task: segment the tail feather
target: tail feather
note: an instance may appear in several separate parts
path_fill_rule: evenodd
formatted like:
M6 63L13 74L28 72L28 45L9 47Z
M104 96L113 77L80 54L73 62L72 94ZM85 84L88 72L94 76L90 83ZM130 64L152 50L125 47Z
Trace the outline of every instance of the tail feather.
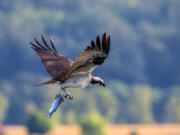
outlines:
M32 85L35 87L38 86L46 85L54 83L58 82L57 81L52 79L53 80L51 80L37 84Z

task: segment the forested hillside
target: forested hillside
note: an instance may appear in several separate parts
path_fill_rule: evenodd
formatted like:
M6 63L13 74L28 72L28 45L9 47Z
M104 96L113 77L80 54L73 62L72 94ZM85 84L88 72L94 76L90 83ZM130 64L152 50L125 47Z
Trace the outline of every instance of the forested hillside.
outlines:
M113 0L109 1L105 0L89 0L85 1L79 0L46 0L42 1L32 0L27 1L23 0L1 0L0 3L0 80L0 121L7 124L25 124L29 116L34 113L48 112L48 110L54 97L59 90L59 86L47 86L34 88L32 85L50 78L39 59L30 47L29 41L33 41L34 36L40 39L40 35L43 34L48 38L53 36L58 51L74 60L92 40L95 40L96 36L101 35L105 32L111 36L111 46L110 55L103 65L95 70L94 74L101 77L105 80L107 87L105 88L98 87L88 88L84 90L80 89L72 90L75 99L71 102L65 102L55 115L56 121L67 124L77 124L82 116L92 112L96 112L102 115L111 123L151 123L180 122L180 25L180 0Z

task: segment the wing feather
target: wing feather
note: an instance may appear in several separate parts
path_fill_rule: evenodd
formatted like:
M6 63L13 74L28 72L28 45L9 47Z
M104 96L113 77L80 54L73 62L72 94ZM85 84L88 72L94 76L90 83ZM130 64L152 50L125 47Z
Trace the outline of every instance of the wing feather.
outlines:
M100 40L99 36L97 36L96 41L96 45L98 49L101 49Z
M41 38L44 44L47 48L47 50L48 48L51 52L52 50L47 43L45 39L44 35L41 35Z
M34 37L35 44L31 42L30 42L32 50L33 48L34 50L40 58L42 63L43 63L48 73L52 76L54 80L61 81L64 74L67 70L68 68L72 66L73 62L73 61L57 53L52 37L50 39L51 48L46 41L44 36L42 35L41 34L41 38L42 40L44 45L43 45L35 38Z
M56 51L57 51L54 44L54 41L52 37L50 37L50 41L52 48Z
M91 48L95 48L96 47L94 41L91 41Z
M81 73L90 73L98 66L102 64L107 57L109 52L110 46L110 37L109 35L106 41L106 33L104 33L102 39L102 44L101 44L99 36L97 36L96 41L96 45L93 40L92 42L91 40L91 46L87 46L87 48L78 56L73 64L64 75L64 80L65 80L76 74Z
M106 34L104 34L102 38L102 49L104 53L106 49Z
M106 42L106 52L108 55L110 48L110 38L109 36Z

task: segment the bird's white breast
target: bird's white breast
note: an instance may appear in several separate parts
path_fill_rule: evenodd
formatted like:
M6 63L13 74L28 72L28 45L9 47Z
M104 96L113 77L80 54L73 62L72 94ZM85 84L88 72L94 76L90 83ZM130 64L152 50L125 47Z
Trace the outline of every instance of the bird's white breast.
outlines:
M78 74L74 76L67 80L61 85L63 89L64 88L76 88L81 87L82 88L88 86L90 83L90 79L89 74Z

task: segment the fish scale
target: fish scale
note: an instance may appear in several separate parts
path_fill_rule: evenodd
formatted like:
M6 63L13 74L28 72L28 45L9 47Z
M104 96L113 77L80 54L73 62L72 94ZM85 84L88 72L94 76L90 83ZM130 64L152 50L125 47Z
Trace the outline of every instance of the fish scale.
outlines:
M52 115L55 111L56 113L56 111L60 104L62 104L64 102L64 98L62 96L58 96L58 98L57 96L53 102L52 107L50 109L48 114L44 116L50 118L51 118Z

